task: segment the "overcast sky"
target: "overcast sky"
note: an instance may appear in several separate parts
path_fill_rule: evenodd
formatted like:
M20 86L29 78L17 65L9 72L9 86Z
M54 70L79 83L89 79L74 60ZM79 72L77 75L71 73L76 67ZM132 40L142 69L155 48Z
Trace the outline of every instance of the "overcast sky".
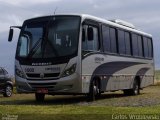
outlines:
M13 67L14 69L14 59L17 40L18 34L18 30L15 31L14 38L13 42L9 43L7 40L8 36L9 26L16 25L22 25L23 21L26 19L38 16L55 14L53 13L57 6L57 9L56 14L61 13L81 13L90 14L99 17L107 19L116 19L118 18L132 23L139 29L153 35L154 43L154 48L156 68L160 68L160 52L159 54L160 38L160 0L104 0L0 0L0 12L1 10L0 19L0 66L4 67L8 70L10 74L14 73Z

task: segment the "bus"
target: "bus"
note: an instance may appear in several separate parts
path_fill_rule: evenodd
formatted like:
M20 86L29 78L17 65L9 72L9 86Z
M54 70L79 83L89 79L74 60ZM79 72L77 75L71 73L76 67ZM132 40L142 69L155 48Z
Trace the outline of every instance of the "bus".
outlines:
M132 24L119 19L112 20L108 20L85 14L58 14L60 15L43 16L25 20L22 26L10 26L8 41L12 41L14 28L20 29L15 58L15 74L16 88L18 93L35 93L35 101L44 101L46 94L51 95L86 95L89 101L93 101L103 93L109 91L113 91L122 90L125 95L136 95L140 94L140 90L154 83L154 69L153 46L152 35L139 30Z

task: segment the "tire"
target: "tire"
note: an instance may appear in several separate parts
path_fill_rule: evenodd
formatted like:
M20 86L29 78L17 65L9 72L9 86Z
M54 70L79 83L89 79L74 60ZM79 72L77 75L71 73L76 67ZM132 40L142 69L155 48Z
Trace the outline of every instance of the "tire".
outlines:
M6 85L4 91L3 96L6 97L11 97L13 92L13 87L10 85Z
M134 95L139 95L140 93L140 87L137 80L135 80L133 85L133 89L131 90L131 94Z
M45 94L41 93L35 93L35 98L37 102L43 102L45 98Z
M99 84L98 80L93 80L90 85L90 89L88 95L87 94L88 100L89 102L94 101L95 101L95 99L101 95Z
M132 95L136 95L140 94L140 87L138 83L138 80L135 79L133 84L133 88L132 89L128 89L122 91L125 93L123 94L127 96Z

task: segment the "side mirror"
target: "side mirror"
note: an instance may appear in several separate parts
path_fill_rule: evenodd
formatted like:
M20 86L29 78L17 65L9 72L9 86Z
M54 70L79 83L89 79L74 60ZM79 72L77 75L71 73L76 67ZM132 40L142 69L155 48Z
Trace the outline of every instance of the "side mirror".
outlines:
M13 37L13 30L14 29L10 28L8 39L9 42L11 42Z
M92 27L88 27L87 32L88 40L91 41L94 39L93 32L93 28Z

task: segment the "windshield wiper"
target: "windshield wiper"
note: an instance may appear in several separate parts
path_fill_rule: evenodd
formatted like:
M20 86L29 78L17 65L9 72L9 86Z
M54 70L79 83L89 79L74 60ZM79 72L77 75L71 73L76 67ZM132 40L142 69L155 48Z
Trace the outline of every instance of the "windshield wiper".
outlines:
M52 41L46 40L44 44L44 52L46 48L46 45L48 48L50 44L50 46L51 48L56 57L60 56L59 55L57 51L51 42ZM48 42L48 46L47 46L47 42ZM44 53L43 56L44 58Z
M50 46L51 47L53 52L55 55L55 56L59 56L57 50L56 50L51 42L51 41L48 40L48 35L49 29L53 22L54 20L52 15L48 22L46 26L46 30L44 39L42 43L43 44L42 51L43 51L42 54L43 58L45 55L45 48L46 50L47 42L48 42Z
M40 43L42 40L42 38L40 38L35 44L30 51L27 57L28 58L32 57L36 52L38 49L40 45Z

